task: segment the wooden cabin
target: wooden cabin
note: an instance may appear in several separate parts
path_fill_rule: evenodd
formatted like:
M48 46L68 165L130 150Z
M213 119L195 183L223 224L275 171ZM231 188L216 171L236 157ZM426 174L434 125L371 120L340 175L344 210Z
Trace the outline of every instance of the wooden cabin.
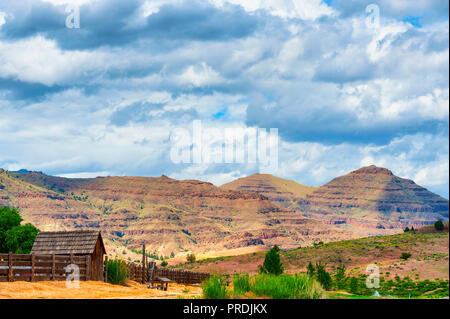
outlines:
M90 272L90 279L93 280L104 281L103 269L104 257L106 252L100 231L90 230L81 230L78 231L39 232L37 236L31 251L32 254L45 254L66 255L73 254L76 256L81 256L90 255L91 259Z

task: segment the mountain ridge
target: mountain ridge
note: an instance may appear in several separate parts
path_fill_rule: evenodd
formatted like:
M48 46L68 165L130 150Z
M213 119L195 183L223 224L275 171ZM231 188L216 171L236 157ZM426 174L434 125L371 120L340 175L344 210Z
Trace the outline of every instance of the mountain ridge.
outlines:
M248 192L238 192L222 189L207 182L192 180L179 181L165 176L157 177L101 177L85 179L75 179L52 176L34 172L18 173L3 171L0 175L0 205L19 207L26 222L33 222L40 230L101 229L108 243L129 249L139 249L144 242L149 250L165 256L188 252L203 253L209 251L220 251L245 247L258 247L262 249L276 245L287 249L311 244L315 241L325 241L355 237L353 233L306 218L292 211L287 210L271 202L264 195Z

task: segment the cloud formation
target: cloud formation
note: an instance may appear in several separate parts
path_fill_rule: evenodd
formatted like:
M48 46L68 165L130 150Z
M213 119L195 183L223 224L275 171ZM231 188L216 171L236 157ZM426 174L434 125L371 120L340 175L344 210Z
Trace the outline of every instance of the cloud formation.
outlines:
M323 1L289 0L283 1L187 0L87 0L80 2L80 29L66 29L66 6L71 0L29 0L0 2L0 148L0 167L8 169L34 169L52 174L90 176L99 172L115 175L167 175L178 178L204 179L220 184L257 171L257 166L248 164L208 165L174 164L170 162L170 134L177 126L191 129L193 120L201 120L207 126L222 129L229 127L278 128L280 139L279 170L273 174L311 185L320 185L332 178L364 165L375 164L388 167L400 176L410 178L448 198L449 82L448 3L441 1L373 1L380 7L380 26L367 25L366 1Z

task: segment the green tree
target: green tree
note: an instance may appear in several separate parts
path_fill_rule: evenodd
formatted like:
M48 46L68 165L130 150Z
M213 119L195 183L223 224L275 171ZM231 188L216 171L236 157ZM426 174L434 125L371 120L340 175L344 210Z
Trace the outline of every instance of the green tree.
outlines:
M409 232L410 231L409 227L406 227L404 230L404 232Z
M266 253L265 258L263 265L259 265L259 272L264 273L278 275L282 274L284 270L281 261L279 253L279 249L276 245L273 247Z
M319 262L320 263L316 263L316 267L317 274L316 272L317 279L321 284L325 290L329 290L331 288L332 282L331 275L325 270L326 265L322 264Z
M166 267L168 264L168 262L164 260L164 261L161 262L161 266L164 267Z
M358 294L358 279L355 277L351 277L350 282L350 292L354 294Z
M21 254L29 254L37 235L39 231L34 225L28 223L24 225L15 226L6 232L6 239L5 237L7 247L10 252Z
M315 268L311 262L310 261L307 267L307 273L310 277L314 277L315 272Z
M6 241L6 235L7 231L13 228L13 227L20 226L22 219L17 209L6 207L0 207L0 253L8 253L9 251Z
M188 254L187 257L187 262L192 263L194 263L196 260L196 256L192 253L190 254Z
M442 221L438 220L440 221L436 221L434 225L435 229L439 231L443 230L444 229L444 225Z
M346 278L347 280L345 273L346 269L345 265L340 265L342 266L338 266L337 269L336 273L335 278L336 287L339 289L343 289L345 286Z

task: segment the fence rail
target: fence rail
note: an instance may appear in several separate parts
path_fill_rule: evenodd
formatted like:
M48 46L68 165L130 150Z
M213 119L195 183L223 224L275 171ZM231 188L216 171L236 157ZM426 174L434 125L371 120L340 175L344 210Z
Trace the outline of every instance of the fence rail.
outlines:
M165 277L177 283L186 284L197 284L202 282L210 277L210 273L202 273L189 271L179 270L175 270L162 268L158 268L154 262L147 262L146 267L133 263L127 263L129 270L130 276L130 280L136 281L140 283L148 283L153 279L157 277Z
M65 280L72 271L67 272L65 268L72 263L79 267L80 280L90 280L90 256L60 255L46 255L24 254L0 254L0 282L27 281L33 282L37 281L58 280L58 281Z

